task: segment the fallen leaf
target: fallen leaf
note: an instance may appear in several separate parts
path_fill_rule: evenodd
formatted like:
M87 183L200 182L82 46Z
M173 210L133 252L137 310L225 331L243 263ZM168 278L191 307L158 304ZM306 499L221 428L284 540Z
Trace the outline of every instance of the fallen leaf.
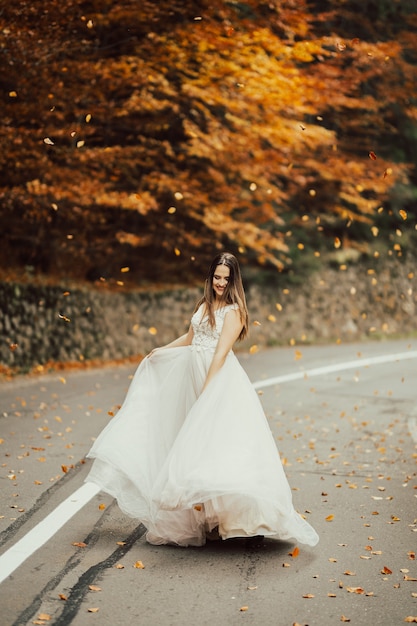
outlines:
M342 615L340 619L340 621L345 622L350 622L350 618L346 617L347 616Z
M363 588L359 587L346 587L346 590L351 593L362 594L364 594L365 593Z
M115 567L117 569L124 569L124 565L123 565L119 563L120 564L116 564Z
M381 571L381 573L386 575L390 575L392 574L392 570L391 570L386 566L385 565Z
M134 567L137 569L144 569L145 567L141 560L137 561L136 561L133 566Z
M328 593L327 596L330 597L337 597L336 594L332 593Z
M104 510L106 509L106 505L102 503L101 504L100 503L98 507L99 509L100 510Z
M242 606L239 610L242 612L244 612L248 610L250 608L247 606Z
M97 613L99 610L99 608L97 607L93 608L88 608L88 612L93 613Z
M67 601L68 597L63 594L59 594L59 596L58 596L60 600L65 601Z
M333 521L334 517L334 515L332 514L330 515L328 515L325 519L325 521L330 522L328 521Z
M89 589L92 591L96 592L101 591L101 588L99 586L93 585L89 585Z
M298 557L299 553L299 549L296 545L292 551L293 552L287 553L293 558L294 558Z
M410 581L417 582L417 578L408 576L406 575L404 575L404 580L406 581Z
M247 589L250 590L255 590L259 587L255 586L248 586Z
M51 615L44 613L42 613L38 615L38 619L40 620L47 621L51 620Z
M411 623L417 623L417 616L409 616L404 619L404 622Z
M87 547L87 544L83 542L73 542L72 545L76 547L84 548Z
M315 597L315 595L313 594L308 593L310 594L304 594L302 597L306 599L310 599Z
M349 576L353 576L357 575L355 573L348 570L344 571L344 574Z

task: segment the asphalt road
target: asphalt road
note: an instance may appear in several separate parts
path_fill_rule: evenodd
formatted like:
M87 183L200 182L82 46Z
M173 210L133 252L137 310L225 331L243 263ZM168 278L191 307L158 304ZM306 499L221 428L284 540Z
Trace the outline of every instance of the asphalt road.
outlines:
M35 624L179 626L188 625L330 626L344 622L359 626L404 624L405 618L417 616L417 339L376 343L276 349L238 356L260 394L293 491L295 506L319 532L320 542L314 549L268 538L262 547L250 550L242 541L212 542L201 548L154 547L145 543L143 526L123 516L112 499L105 495L89 493L84 481L90 464L83 459L93 440L122 402L134 369L127 366L23 378L0 383L0 626Z

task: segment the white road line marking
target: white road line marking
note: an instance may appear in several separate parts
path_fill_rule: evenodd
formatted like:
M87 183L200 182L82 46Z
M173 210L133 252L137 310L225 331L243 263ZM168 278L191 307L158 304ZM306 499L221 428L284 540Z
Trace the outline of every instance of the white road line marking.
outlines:
M86 483L76 491L59 505L46 517L13 546L0 557L0 583L4 581L8 576L38 549L42 546L72 517L88 502L100 491L99 487L91 483Z
M91 500L100 491L99 487L91 483L86 483L65 500L41 522L30 531L20 540L0 557L0 584L28 558L62 528L64 524ZM257 389L273 386L280 383L287 382L304 378L328 374L335 372L386 363L417 358L417 350L391 355L384 355L321 367L292 373L254 382L253 387ZM417 418L410 418L409 427L413 437L417 442Z
M315 368L308 370L304 370L259 381L253 383L254 389L260 389L266 387L273 386L280 383L293 381L299 379L312 377L350 369L357 369L373 365L399 361L417 358L417 351L410 351L403 353L399 353L391 355L384 355L362 359L326 366Z

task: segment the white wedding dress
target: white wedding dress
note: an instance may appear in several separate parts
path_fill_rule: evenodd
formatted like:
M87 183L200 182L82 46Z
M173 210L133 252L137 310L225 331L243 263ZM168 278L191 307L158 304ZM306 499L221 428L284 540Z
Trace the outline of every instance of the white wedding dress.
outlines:
M293 508L291 491L285 475L274 440L257 394L233 352L229 353L223 366L201 394L202 389L227 313L237 305L229 305L215 312L215 329L209 326L207 317L202 318L202 307L192 316L194 335L192 346L161 349L142 361L135 374L122 407L96 440L87 456L96 459L86 480L94 483L116 498L122 512L141 521L147 529L147 541L153 544L170 544L200 546L206 542L206 533L217 527L223 539L261 535L293 540L313 546L318 542L318 534Z

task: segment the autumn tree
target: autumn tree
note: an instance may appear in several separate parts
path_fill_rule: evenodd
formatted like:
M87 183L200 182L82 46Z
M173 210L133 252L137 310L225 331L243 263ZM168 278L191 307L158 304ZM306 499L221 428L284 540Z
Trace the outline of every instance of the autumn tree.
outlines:
M189 277L192 264L200 272L217 247L239 252L243 262L285 272L303 266L340 248L370 255L377 248L387 253L404 254L415 238L416 159L416 42L417 10L403 3L372 0L357 0L242 2L154 2L126 0L118 2L40 0L36 2L3 3L1 14L3 73L1 80L3 100L1 199L0 215L3 242L0 258L4 277L17 270L74 279L120 278L120 267L130 267L130 283L163 280L174 266L176 282Z

